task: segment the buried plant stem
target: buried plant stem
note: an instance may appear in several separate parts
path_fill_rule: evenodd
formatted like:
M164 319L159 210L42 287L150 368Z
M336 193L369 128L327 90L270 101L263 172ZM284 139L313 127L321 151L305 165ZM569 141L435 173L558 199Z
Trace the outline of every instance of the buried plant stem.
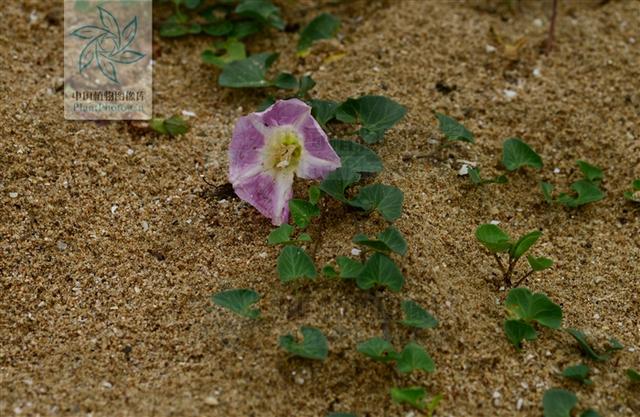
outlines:
M554 45L555 31L555 27L557 16L558 0L553 0L552 7L552 14L550 22L548 37L546 42L545 49L545 53L548 54L552 51Z
M322 200L318 202L320 206L321 213L317 229L317 233L315 233L314 246L313 244L312 252L311 256L315 264L317 260L316 258L318 250L322 243L323 233L325 226L325 217L323 214L326 210L326 206Z
M383 338L388 341L390 341L390 318L385 308L384 303L380 294L376 293L375 287L369 291L369 296L375 305L382 320L382 324Z
M516 283L513 287L516 288L520 286L527 278L533 274L534 270L532 268L531 270L522 276Z
M504 266L502 262L497 253L493 253L493 255L500 269L503 274L503 278L506 274L506 271Z

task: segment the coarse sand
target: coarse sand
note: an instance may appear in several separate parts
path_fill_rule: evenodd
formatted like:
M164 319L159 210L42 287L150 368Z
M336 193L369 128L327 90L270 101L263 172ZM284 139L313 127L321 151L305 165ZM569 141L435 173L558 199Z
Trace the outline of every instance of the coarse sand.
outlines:
M268 92L224 89L217 85L218 70L201 62L200 54L212 40L198 36L174 39L155 38L154 113L166 116L192 110L189 133L175 138L157 135L125 122L75 122L63 120L62 1L5 0L0 9L0 355L0 416L270 416L322 417L329 411L350 411L368 417L422 415L390 401L390 387L416 385L445 396L435 415L458 417L542 416L541 401L545 389L561 386L577 393L580 411L592 407L604 417L640 416L640 390L629 383L624 370L640 367L640 211L621 197L633 179L640 177L640 1L561 1L554 50L548 55L541 53L550 18L551 1L408 1L281 2L286 22L304 24L322 10L342 18L341 38L319 44L306 59L295 56L296 33L276 32L248 42L250 52L279 51L276 68L314 76L316 98L339 100L362 94L383 94L407 106L409 114L375 147L386 167L375 181L397 186L405 192L404 214L396 225L408 239L409 251L399 262L407 279L403 293L365 293L349 284L327 279L282 286L275 273L276 248L265 245L271 224L247 204L226 193L227 149L236 118L257 108ZM545 293L564 308L564 326L583 329L599 349L613 336L626 347L607 362L588 362L567 333L545 329L519 353L507 341L502 330L504 290L499 290L499 269L473 237L476 226L494 220L515 236L538 228L545 233L532 252L555 260L554 268L534 275L526 286ZM397 374L393 367L371 361L355 351L356 343L384 333L379 300L390 318L401 318L400 303L406 297L418 301L440 320L438 328L412 333L391 320L387 328L396 347L413 338L428 349L438 366L435 373ZM350 255L354 233L377 234L386 224L375 215L368 218L327 201L323 223L310 226L315 264L322 266L339 255ZM508 184L476 187L458 173L463 160L477 163L486 177L499 174L502 140L519 135L543 156L545 168L510 174ZM545 205L537 184L544 179L564 190L580 176L575 160L583 159L604 168L605 200L574 210ZM318 326L329 338L330 357L324 362L288 358L277 346L278 336L295 331L302 325ZM261 293L262 321L248 321L211 305L210 296L219 290L249 287ZM476 136L476 144L458 144L439 151L434 110L459 118ZM593 386L582 386L558 376L562 368L583 361L592 368ZM160 8L155 15L158 25L169 10Z

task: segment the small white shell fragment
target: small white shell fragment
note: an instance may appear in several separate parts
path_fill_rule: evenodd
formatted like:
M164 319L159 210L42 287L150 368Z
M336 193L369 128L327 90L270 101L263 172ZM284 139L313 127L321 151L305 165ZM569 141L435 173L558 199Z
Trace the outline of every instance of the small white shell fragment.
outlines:
M186 117L195 117L196 115L197 114L192 111L186 110L182 110L182 115Z
M459 176L463 176L468 175L469 167L467 164L463 164L459 170L458 173Z
M495 225L499 225L501 222L497 220L492 220L491 219L490 224Z
M112 204L111 210L110 208L112 214L115 214L119 206L114 204L113 206Z
M356 248L352 248L351 250L351 254L354 256L358 256L360 255L362 251L360 249Z
M10 192L9 195L9 197L14 199L18 197L18 193L16 192Z
M541 71L538 67L534 68L532 73L534 77L540 77L541 75Z
M555 174L559 174L561 172L560 168L554 168L553 173Z
M542 19L538 18L536 18L535 20L534 18L533 24L537 27L541 27L543 26L543 22Z
M215 406L219 404L219 400L214 396L210 396L206 397L204 402L208 405Z
M505 89L504 88L503 93L507 99L512 99L516 97L517 96L517 92L513 90L509 89Z
M492 46L494 45L487 44L485 47L485 51L488 53L494 53L496 51L496 47Z

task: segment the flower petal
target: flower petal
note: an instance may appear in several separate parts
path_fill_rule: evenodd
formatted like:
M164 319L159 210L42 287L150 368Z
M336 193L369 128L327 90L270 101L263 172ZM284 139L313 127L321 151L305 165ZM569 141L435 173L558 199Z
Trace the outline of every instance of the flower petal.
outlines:
M288 125L294 125L302 118L306 116L311 117L311 107L299 99L291 99L287 100L279 100L264 111L260 113L257 113L266 126L270 127Z
M299 165L296 173L299 177L309 179L315 179L322 178L342 165L339 157L330 145L326 134L310 113L299 120L296 126L303 140L303 151Z
M245 178L251 177L261 170L263 170L262 163L262 150L266 144L265 129L262 128L263 124L261 118L258 114L250 114L250 115L239 118L234 129L232 140L229 149L229 179L232 184L241 181Z
M289 212L288 201L292 198L293 192L292 188L293 180L293 173L285 174L281 174L274 176L264 172L260 172L250 177L245 177L242 181L232 184L237 195L243 200L248 202L257 209L265 216L270 218L273 224L277 226L287 222L289 217Z

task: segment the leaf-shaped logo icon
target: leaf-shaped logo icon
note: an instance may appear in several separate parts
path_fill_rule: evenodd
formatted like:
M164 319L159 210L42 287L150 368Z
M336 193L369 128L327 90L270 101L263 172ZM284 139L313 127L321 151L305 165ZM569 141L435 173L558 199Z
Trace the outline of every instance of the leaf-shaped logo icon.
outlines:
M134 41L137 33L138 20L136 16L131 19L121 31L119 22L112 13L102 7L97 6L101 26L93 25L86 25L72 31L69 35L88 41L81 52L78 61L78 69L81 74L95 62L96 66L106 78L115 83L119 84L116 64L133 64L147 55L129 48Z

